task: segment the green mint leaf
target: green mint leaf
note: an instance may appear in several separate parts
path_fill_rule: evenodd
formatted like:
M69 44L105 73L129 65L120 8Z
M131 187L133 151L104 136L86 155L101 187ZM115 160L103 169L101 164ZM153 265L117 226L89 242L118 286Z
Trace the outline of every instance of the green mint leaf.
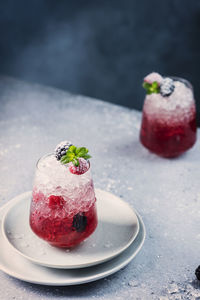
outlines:
M87 154L86 154L83 156L82 157L87 160L88 159L92 157L91 155Z
M79 166L79 158L83 158L87 160L88 159L92 157L88 154L89 150L85 147L77 147L73 145L71 146L70 146L67 152L61 159L61 163L66 164L70 162L72 162L75 166Z
M147 89L152 85L146 82L142 82L144 83L142 85L144 89Z
M61 163L66 164L70 162L71 160L65 156L64 155L61 159Z
M142 85L145 90L146 90L147 94L149 94L149 90L151 85L149 83L145 82L144 81Z
M77 147L73 145L71 146L70 146L67 152L67 153L70 152L76 154L76 151Z
M72 164L73 162L74 166L78 167L76 166L79 166L79 160L75 158L72 160Z
M73 158L77 155L73 154L75 153L67 152L65 156L71 161L73 160Z
M74 159L75 155L74 153L67 151L67 152L63 157L62 155L61 162L61 163L65 164L70 162Z
M158 84L155 80L152 84L152 88L157 89L158 88Z
M154 81L152 84L145 82L143 82L143 85L142 85L145 90L146 90L147 94L158 93L160 92L160 88L158 82Z
M84 154L85 156L88 152L88 149L84 147L80 147L82 148L77 148L77 157L84 157Z
M77 147L76 146L75 154L78 155L79 149L81 148Z

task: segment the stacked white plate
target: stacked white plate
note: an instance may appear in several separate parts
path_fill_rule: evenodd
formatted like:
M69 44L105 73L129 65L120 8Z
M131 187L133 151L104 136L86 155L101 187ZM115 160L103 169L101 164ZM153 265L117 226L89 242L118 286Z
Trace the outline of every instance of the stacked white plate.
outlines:
M98 189L95 191L97 199L98 226L95 232L86 240L72 250L61 249L51 246L46 242L38 238L31 230L29 226L29 213L31 197L31 192L24 193L16 197L10 201L0 209L1 230L0 231L0 269L11 276L29 282L38 284L59 286L80 284L93 281L107 276L119 270L130 262L134 258L141 248L144 242L145 236L145 228L141 218L126 202L110 193Z

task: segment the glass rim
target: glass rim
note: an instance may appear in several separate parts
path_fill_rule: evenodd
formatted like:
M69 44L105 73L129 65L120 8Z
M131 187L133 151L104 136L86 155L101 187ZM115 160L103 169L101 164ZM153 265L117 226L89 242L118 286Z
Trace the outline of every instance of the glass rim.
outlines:
M40 161L41 161L47 157L52 156L56 157L55 156L54 152L50 152L52 153L48 153L42 156L37 160L36 165L36 170L40 171L41 172L46 173L45 170L41 170L39 167L39 165ZM88 170L84 173L77 176L80 176L85 175L89 170L90 172L90 169L91 165L89 160L88 159L89 166ZM66 164L60 164L63 166L67 166L70 164L68 163ZM74 174L73 173L71 174L76 175L78 174Z
M168 77L174 80L174 81L178 81L184 83L186 86L187 87L191 89L193 92L193 87L191 83L186 79L176 76L170 76Z
M41 160L49 156L53 156L54 155L53 151L52 153L48 153L42 156L37 160L36 165L36 169L38 169L39 171L43 171L39 168L39 164Z

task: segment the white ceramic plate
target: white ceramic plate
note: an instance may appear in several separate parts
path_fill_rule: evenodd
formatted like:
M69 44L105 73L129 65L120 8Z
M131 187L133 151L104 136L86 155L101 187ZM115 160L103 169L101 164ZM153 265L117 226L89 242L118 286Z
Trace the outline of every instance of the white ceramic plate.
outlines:
M84 242L77 247L70 251L65 249L61 249L51 246L46 242L37 237L30 228L29 223L29 213L31 196L31 192L23 194L15 198L2 221L3 232L4 236L18 253L35 263L53 268L57 268L70 269L87 267L107 261L123 252L134 240L138 234L139 228L138 218L132 208L124 201L110 193L100 190L96 190L98 219L99 221L96 231Z
M81 284L94 281L103 278L116 272L128 264L136 255L140 250L144 242L145 236L145 228L141 218L138 216L140 227L139 233L134 241L126 250L119 255L112 259L107 262L92 267L79 269L70 269L66 270L62 269L56 269L44 267L38 265L31 262L20 255L11 247L9 242L3 238L2 230L0 230L0 269L9 275L16 278L29 282L37 284L49 285L56 286L61 286ZM0 209L0 222L3 217L8 209L13 206L15 198Z

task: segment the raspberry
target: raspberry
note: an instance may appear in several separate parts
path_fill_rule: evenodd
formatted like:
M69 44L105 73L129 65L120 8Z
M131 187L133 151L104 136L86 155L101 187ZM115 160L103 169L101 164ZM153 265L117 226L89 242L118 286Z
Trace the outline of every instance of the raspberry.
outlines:
M48 205L51 209L55 209L62 208L64 204L64 200L63 197L59 196L51 195L48 199L49 203L48 201Z
M158 73L154 72L149 74L144 78L144 82L146 82L150 84L152 84L153 82L157 82L160 86L161 84L162 80L163 82L163 77Z
M175 88L173 79L169 78L164 78L160 87L160 92L162 96L170 96L174 90L174 88Z
M78 158L79 162L79 166L75 166L71 161L69 164L69 169L71 173L78 175L84 174L89 168L90 166L89 162L83 158Z
M63 157L62 156L66 155L66 153L68 150L71 145L72 147L72 143L68 141L64 141L62 142L56 146L55 153L56 159L59 160Z
M87 225L87 217L83 214L85 213L78 214L80 213L76 214L73 218L73 225L72 223L73 228L75 228L77 232L83 232L85 229Z

